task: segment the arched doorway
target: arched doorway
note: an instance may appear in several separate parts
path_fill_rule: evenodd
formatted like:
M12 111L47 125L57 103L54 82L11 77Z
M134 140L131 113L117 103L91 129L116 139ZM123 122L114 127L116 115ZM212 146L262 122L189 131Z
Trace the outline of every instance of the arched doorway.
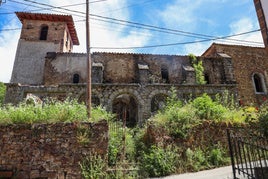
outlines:
M135 127L137 123L138 119L138 106L136 101L135 98L128 94L120 94L122 95L118 95L113 101L112 108L113 113L115 113L117 117L117 119L121 121L126 124L127 127Z

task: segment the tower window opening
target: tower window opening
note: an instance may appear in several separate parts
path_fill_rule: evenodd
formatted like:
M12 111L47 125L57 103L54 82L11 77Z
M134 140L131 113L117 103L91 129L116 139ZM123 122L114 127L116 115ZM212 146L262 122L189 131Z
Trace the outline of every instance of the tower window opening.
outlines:
M78 74L74 74L73 77L73 83L79 83L80 79L80 75Z
M47 40L48 30L48 26L46 25L41 27L40 40Z

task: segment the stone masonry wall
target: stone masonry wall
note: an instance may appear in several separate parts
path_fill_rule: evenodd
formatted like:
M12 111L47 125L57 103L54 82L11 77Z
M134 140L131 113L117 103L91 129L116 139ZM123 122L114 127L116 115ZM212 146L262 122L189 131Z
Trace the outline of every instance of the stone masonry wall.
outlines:
M195 80L194 76L183 76L183 69L187 69L192 68L189 57L188 56L166 55L138 54L110 53L94 53L91 55L93 63L101 64L103 67L102 75L104 79L100 80L104 83L159 83L180 84L185 83L186 78L192 78L192 84L195 84ZM86 83L86 65L86 54L78 53L58 53L48 52L46 58L44 76L44 85L53 85L63 83L72 83L73 75L77 73L80 77L79 83ZM226 59L218 57L219 58L199 58L203 61L205 72L210 75L210 84L226 84L228 80L234 81L234 79L227 79L226 76L229 75L225 73L224 69L229 68L233 71L231 61L226 67ZM142 74L139 69L139 66L146 66L146 77L147 81L144 81ZM168 80L164 79L163 78L161 71L166 71L167 73Z
M238 97L243 105L248 105L253 103L258 104L262 104L264 100L268 97L267 93L268 89L268 77L267 73L268 65L268 58L267 51L263 48L252 47L232 45L214 44L202 55L206 57L211 56L215 56L219 53L224 53L228 55L232 58L233 69L234 76L237 84L238 92ZM265 91L264 93L256 93L253 80L253 74L256 73L260 74L264 77Z
M1 177L1 172L11 171L16 178L21 179L33 178L64 179L66 178L71 179L77 179L82 178L79 163L92 152L95 152L104 156L107 154L108 144L108 126L106 122L101 122L99 123L67 123L45 124L32 124L34 125L26 124L0 126L0 179ZM88 143L81 143L80 139L83 132L87 132L88 139Z
M152 101L155 96L162 95L171 95L171 89L174 88L177 92L177 96L181 99L186 99L191 96L193 97L201 95L202 93L206 93L212 96L218 94L222 94L226 91L228 91L236 97L237 93L236 88L236 84L204 85L185 85L163 84L149 84L145 85L137 84L92 84L92 96L99 99L100 104L105 107L108 111L112 111L113 107L113 103L117 97L123 95L127 95L134 98L137 104L138 109L137 111L138 117L137 122L142 123L151 116L152 108ZM7 84L7 93L10 95L6 95L5 103L14 103L16 104L24 100L24 99L29 93L33 94L41 99L45 97L51 97L57 99L62 100L68 97L79 99L81 101L85 101L86 88L86 84L62 84L55 86L33 86L13 84Z
M18 43L18 45L14 64L13 69L11 80L12 83L31 84L41 84L43 83L43 79L45 62L46 51L55 51L59 49L59 45L58 45L53 42L46 42L38 41L40 42L28 41L23 40L25 39L20 39Z

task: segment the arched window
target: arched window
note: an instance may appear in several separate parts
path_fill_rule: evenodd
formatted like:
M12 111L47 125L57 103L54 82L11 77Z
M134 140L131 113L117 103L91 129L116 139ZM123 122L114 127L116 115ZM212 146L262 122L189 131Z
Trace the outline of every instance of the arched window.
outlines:
M169 83L169 76L168 69L163 67L162 66L161 71L162 80L166 82L167 83Z
M79 83L80 77L80 75L78 74L74 74L73 77L73 83Z
M48 26L47 25L43 25L41 28L40 36L40 40L47 40L48 30Z
M265 86L263 76L259 74L254 74L253 77L253 81L255 88L255 92L258 93L264 93L265 91Z

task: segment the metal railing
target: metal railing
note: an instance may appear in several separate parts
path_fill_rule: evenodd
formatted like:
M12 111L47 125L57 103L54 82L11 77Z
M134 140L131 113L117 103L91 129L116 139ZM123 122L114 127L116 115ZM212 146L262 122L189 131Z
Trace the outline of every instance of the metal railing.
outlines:
M268 139L260 134L260 133L256 131L237 128L238 129L227 129L228 141L230 154L232 165L234 179L244 178L255 179L268 179Z

